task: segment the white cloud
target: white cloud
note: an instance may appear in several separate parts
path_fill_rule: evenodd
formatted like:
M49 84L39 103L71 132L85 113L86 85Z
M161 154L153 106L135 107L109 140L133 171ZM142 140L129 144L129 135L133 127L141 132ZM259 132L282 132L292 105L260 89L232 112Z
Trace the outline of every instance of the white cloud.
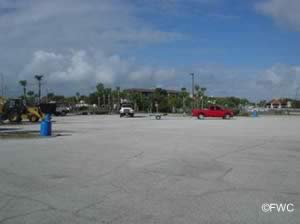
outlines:
M272 17L275 21L277 23L281 25L284 25L294 29L298 31L300 31L300 1L298 0L263 0L263 1L256 4L256 9L261 13L268 16Z
M257 85L261 91L263 91L265 95L269 95L271 97L294 97L295 91L300 85L300 66L297 65L293 66L278 64L277 64L268 69L264 70L265 71L260 72L257 78Z
M28 73L30 72L33 74L37 74L44 73L45 70L52 73L52 72L56 72L63 67L65 63L64 58L62 55L49 52L42 51L38 51L36 52L35 52L32 60L30 64L26 66L24 73Z
M13 46L14 42L18 41L23 38L29 46L40 47L41 45L45 48L49 47L55 50L62 47L67 48L74 48L76 45L88 47L99 47L108 48L118 44L131 43L155 43L163 41L177 40L184 37L181 33L162 31L154 28L150 25L139 19L135 16L135 10L133 6L125 1L113 0L90 1L76 0L55 0L47 1L29 0L27 1L13 1L5 7L0 8L0 30L7 34L0 37L0 41ZM5 14L7 8L15 9Z
M207 94L215 96L235 96L244 97L252 100L269 99L276 97L295 97L295 91L300 85L300 65L291 65L277 64L265 69L239 69L215 64L213 65L202 65L196 66L192 69L195 74L195 83L207 88ZM176 74L181 74L186 77L186 81L181 84L177 82L177 87L181 87L184 86L190 89L191 85L190 77L187 77L190 71L186 69L181 72L177 71ZM175 80L179 80L179 76L176 75Z
M175 88L179 89L183 87L191 88L191 78L187 75L192 71L196 74L195 83L207 88L209 95L218 96L237 96L249 98L253 100L265 98L282 97L293 97L295 90L300 84L300 66L293 66L278 64L261 71L238 70L218 65L202 65L178 69L157 67L139 64L134 58L124 58L117 54L108 55L102 52L95 53L82 50L73 50L64 54L54 53L56 52L39 51L35 52L29 64L25 67L18 79L26 79L30 82L33 82L33 75L37 73L45 74L45 81L48 87L54 91L60 93L74 94L78 89L82 93L86 94L92 92L95 87L97 82L101 82L109 86L114 86L118 85L124 88L136 86L154 88L152 87ZM252 75L256 73L256 77Z
M55 0L48 1L30 0L22 1L0 0L0 33L6 35L0 35L0 66L2 73L11 74L5 82L14 87L19 84L15 81L17 75L30 77L37 73L49 74L49 81L59 83L61 87L63 82L72 80L76 82L95 78L92 82L102 81L108 83L115 83L118 75L137 71L129 66L139 66L137 62L132 63L129 58L125 60L120 57L125 51L130 52L146 45L163 43L185 39L185 34L160 29L154 25L140 18L137 13L140 8L135 7L132 1L128 0ZM70 53L71 48L74 52Z
M41 51L35 52L31 61L24 69L18 78L21 79L33 80L34 74L45 74L45 80L49 86L53 89L60 83L67 83L74 86L95 86L98 81L108 85L119 85L121 80L123 88L124 86L141 85L148 86L153 83L159 83L163 81L168 81L176 76L176 71L172 69L155 68L138 64L133 58L125 59L116 54L112 55L106 55L102 52L98 53L87 52L83 50L73 50L65 54L61 54L53 52Z

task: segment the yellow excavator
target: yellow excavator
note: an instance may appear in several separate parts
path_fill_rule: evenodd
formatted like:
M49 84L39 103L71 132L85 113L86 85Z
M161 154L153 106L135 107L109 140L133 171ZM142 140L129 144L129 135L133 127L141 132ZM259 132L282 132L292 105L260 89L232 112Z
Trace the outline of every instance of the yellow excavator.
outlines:
M40 110L38 107L32 107L34 106L28 107L30 106L26 107L25 113L22 114L22 119L26 119L26 117L29 121L33 122L37 122L43 119L44 115Z
M38 107L32 106L26 106L23 101L22 99L13 99L15 98L6 99L2 97L0 97L0 121L3 121L8 120L11 122L20 122L25 119L27 119L32 122L37 122L42 119L44 115Z

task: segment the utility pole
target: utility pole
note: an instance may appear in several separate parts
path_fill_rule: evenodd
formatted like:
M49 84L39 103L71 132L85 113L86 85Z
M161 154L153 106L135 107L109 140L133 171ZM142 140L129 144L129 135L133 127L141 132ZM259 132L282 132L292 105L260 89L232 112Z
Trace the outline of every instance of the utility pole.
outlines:
M117 104L117 108L118 112L120 108L120 102L121 104L120 99L120 88L121 87L117 86L117 91L118 97Z
M192 100L193 98L192 105L192 110L195 106L194 98L195 96L194 91L195 87L194 82L194 73L190 73L190 74L192 78Z
M192 79L192 97L196 96L194 94L194 73L189 74L191 75Z

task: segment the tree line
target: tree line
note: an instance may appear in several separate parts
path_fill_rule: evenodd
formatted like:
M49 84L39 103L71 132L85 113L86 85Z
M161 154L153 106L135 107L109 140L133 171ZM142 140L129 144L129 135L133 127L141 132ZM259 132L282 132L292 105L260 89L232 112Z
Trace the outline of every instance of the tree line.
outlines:
M21 80L19 82L23 89L23 97L28 104L36 104L40 102L47 102L54 101L61 104L69 105L73 105L83 101L88 104L100 106L107 105L113 110L118 110L121 101L126 99L133 104L136 111L153 112L157 111L164 112L190 112L192 108L204 108L211 104L217 104L232 108L236 108L251 104L251 102L244 98L232 97L210 97L206 95L206 88L195 85L195 95L191 96L187 89L184 87L179 90L176 94L169 94L165 89L157 88L152 93L147 95L137 92L130 92L122 89L118 86L114 88L107 87L102 83L98 83L94 91L88 95L83 95L78 92L73 96L56 95L55 93L49 93L45 96L41 98L41 89L40 83L43 77L39 76L34 78L39 82L38 94L32 91L27 91L27 80Z

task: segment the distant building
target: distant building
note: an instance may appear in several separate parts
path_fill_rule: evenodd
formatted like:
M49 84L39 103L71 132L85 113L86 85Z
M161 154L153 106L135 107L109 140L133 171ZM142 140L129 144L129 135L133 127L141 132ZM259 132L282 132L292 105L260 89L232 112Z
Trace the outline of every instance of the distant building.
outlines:
M154 93L155 91L155 89L151 89L139 88L131 88L123 90L126 92L133 93L139 93L145 96L148 96ZM169 96L176 95L178 95L180 92L181 91L173 90L162 89L166 91Z
M285 99L274 99L272 100L266 104L266 107L271 109L275 109L290 108L291 106L291 102Z

